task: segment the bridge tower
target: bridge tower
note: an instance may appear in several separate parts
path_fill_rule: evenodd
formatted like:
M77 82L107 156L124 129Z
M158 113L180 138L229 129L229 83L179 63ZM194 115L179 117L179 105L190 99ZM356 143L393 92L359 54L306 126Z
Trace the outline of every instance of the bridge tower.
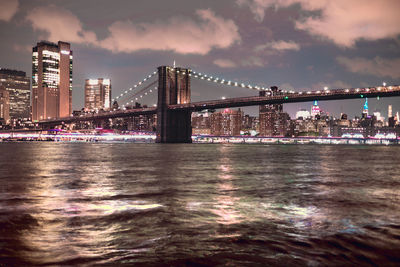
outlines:
M157 132L156 143L191 143L191 136L192 132L191 123L191 112L186 110L184 111L169 110L167 105L190 103L191 99L190 82L190 69L187 69L178 67L160 66L158 69L158 78L159 82L158 91L157 118Z

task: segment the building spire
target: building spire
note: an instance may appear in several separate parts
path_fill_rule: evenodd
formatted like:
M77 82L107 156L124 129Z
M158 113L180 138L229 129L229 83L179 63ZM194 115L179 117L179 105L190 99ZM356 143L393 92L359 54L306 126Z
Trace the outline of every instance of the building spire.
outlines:
M363 113L367 114L368 116L368 98L366 98L365 101L363 109Z

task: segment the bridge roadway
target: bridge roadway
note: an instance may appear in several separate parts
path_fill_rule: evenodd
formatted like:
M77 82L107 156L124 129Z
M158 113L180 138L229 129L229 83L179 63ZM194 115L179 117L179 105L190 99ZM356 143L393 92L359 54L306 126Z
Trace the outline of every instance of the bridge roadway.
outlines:
M316 100L320 101L327 100L331 100L354 99L361 98L361 96L368 98L373 97L381 97L400 96L400 86L389 86L385 87L380 87L359 88L345 89L337 89L316 91L298 92L289 92L281 95L269 96L258 96L233 98L222 100L214 100L175 105L169 105L169 109L178 110L188 109L192 111L199 111L207 109L214 109L249 106L256 106L270 104L292 103L303 102L310 102Z
M383 86L379 87L360 88L342 89L336 89L316 91L298 92L289 92L273 96L259 96L232 98L223 100L213 100L183 104L170 105L167 107L171 110L182 110L199 111L207 109L214 109L249 106L256 106L270 104L291 103L329 100L355 99L363 97L383 97L400 96L400 86ZM44 120L39 122L40 125L57 125L63 123L70 123L82 121L93 121L114 118L132 117L137 115L156 114L157 112L157 107L152 107L148 108L140 108L99 113L73 117L68 117L56 119Z

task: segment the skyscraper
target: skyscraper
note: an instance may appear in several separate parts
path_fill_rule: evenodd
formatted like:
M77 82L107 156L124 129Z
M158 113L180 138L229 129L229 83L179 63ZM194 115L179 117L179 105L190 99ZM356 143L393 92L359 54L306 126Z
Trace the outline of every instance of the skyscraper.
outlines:
M109 110L111 107L111 83L110 79L97 78L99 79L85 79L85 109L90 111L91 110L99 109Z
M366 98L365 101L363 108L363 112L361 112L367 116L368 116L368 98Z
M26 118L30 118L30 81L29 77L26 77L26 73L22 71L11 70L7 69L0 69L0 88L1 88L9 92L9 115L11 119Z
M211 134L218 136L236 136L240 135L240 131L242 126L242 121L243 111L239 110L241 109L237 110L226 109L220 112L215 112L211 114L210 118Z
M319 101L315 100L312 107L311 108L311 115L314 119L317 115L320 115L321 113L320 107L318 106L318 102Z
M57 118L70 116L72 109L72 53L69 43L59 41L57 44L45 41L41 41L37 46L33 47L32 62L32 120L35 121L51 118Z
M263 105L259 107L259 126L260 136L285 136L287 132L288 124L289 126L288 114L283 112L283 104L272 104L268 105ZM271 95L273 96L282 94L281 90L280 90L275 86L271 86ZM259 96L265 96L267 92L263 91L259 91Z
M391 118L393 116L392 111L392 105L388 105L388 118Z
M4 120L3 122L7 124L9 121L9 93L6 89L2 88L0 88L0 120Z

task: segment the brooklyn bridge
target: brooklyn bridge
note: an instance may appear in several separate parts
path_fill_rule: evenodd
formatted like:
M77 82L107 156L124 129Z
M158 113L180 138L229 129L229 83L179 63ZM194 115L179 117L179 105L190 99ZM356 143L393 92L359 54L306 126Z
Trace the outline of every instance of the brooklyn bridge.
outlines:
M377 97L383 97L400 96L400 86L384 86L360 88L352 88L330 89L303 91L291 91L281 90L274 86L269 88L244 84L200 73L187 68L164 66L159 66L157 70L147 76L139 82L116 97L113 101L118 101L122 108L101 113L44 120L38 122L39 127L44 130L63 125L81 122L100 122L116 118L124 118L157 113L156 142L161 143L190 143L192 139L191 113L195 111L235 107L269 105L312 101L319 100L334 100ZM216 83L221 85L239 87L258 91L258 96L241 97L195 102L191 101L191 78L202 80L209 83ZM144 96L157 92L157 105L153 107L142 107L126 109L127 106L131 105Z

